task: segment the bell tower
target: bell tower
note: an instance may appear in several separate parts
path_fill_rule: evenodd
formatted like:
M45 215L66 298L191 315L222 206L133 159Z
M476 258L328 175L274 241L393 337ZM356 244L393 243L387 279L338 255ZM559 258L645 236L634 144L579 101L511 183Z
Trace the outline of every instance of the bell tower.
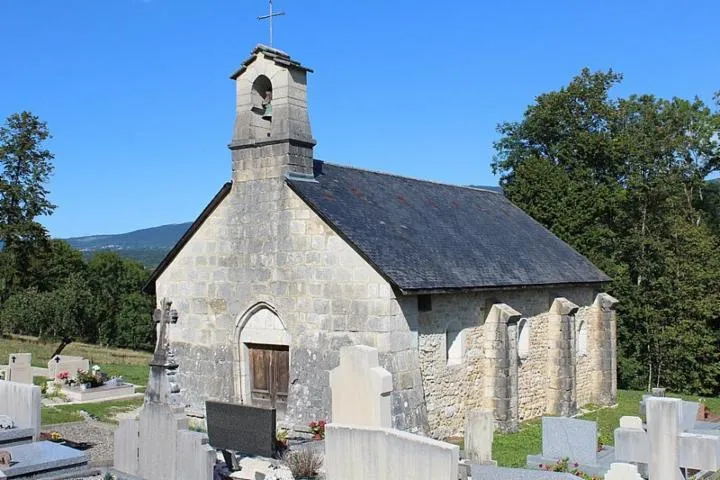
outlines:
M285 52L258 44L251 55L231 77L236 83L236 116L233 137L229 147L232 153L233 181L240 182L254 179L278 177L291 174L312 176L314 139L312 137L307 107L307 73L313 71L293 60Z

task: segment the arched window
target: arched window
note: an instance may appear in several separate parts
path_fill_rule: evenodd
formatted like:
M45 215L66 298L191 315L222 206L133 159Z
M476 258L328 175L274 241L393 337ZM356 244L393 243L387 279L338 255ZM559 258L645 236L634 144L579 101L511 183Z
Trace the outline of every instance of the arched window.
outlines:
M530 349L530 324L527 318L522 318L518 323L517 327L518 347L518 356L522 361L528 357Z
M578 357L587 355L587 346L588 338L587 325L585 321L580 321L577 331L577 353L576 351Z
M462 363L464 354L464 333L459 322L452 322L448 327L446 331L446 357L448 365L459 365Z

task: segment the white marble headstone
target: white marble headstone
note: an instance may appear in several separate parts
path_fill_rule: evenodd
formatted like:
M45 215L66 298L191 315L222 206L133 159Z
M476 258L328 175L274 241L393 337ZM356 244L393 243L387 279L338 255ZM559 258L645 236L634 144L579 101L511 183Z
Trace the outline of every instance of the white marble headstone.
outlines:
M392 389L392 375L379 365L377 349L362 345L342 347L340 354L340 365L330 372L330 383L332 394L332 422L346 425L380 427L392 427L390 393Z

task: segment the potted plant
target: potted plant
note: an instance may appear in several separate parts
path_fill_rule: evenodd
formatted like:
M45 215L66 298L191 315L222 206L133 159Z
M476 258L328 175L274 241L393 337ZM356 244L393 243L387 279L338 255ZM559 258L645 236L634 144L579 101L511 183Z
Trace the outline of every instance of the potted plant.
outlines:
M307 447L300 450L288 452L282 458L296 480L315 480L319 479L318 472L322 465L323 461L322 455L313 449Z

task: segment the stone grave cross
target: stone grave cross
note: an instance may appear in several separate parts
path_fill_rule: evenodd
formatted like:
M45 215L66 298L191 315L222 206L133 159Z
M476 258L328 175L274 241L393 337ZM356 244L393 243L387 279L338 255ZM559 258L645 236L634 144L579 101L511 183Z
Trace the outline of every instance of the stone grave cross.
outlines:
M180 389L176 381L176 377L178 366L167 337L167 325L177 323L178 315L176 310L171 309L172 302L163 298L161 309L156 309L153 313L153 321L160 326L158 333L156 346L153 357L149 363L150 369L150 375L145 397L145 402L174 404L178 400L172 395L179 393Z
M391 409L392 375L379 365L377 349L363 345L342 347L340 354L340 365L330 372L330 385L332 393L332 422L344 425L392 428Z
M720 468L720 436L684 432L682 424L682 400L675 398L652 397L647 399L647 431L642 429L642 420L638 417L622 417L620 428L615 430L615 460L620 461L647 464L649 480L678 480L684 478L680 469L713 470Z

